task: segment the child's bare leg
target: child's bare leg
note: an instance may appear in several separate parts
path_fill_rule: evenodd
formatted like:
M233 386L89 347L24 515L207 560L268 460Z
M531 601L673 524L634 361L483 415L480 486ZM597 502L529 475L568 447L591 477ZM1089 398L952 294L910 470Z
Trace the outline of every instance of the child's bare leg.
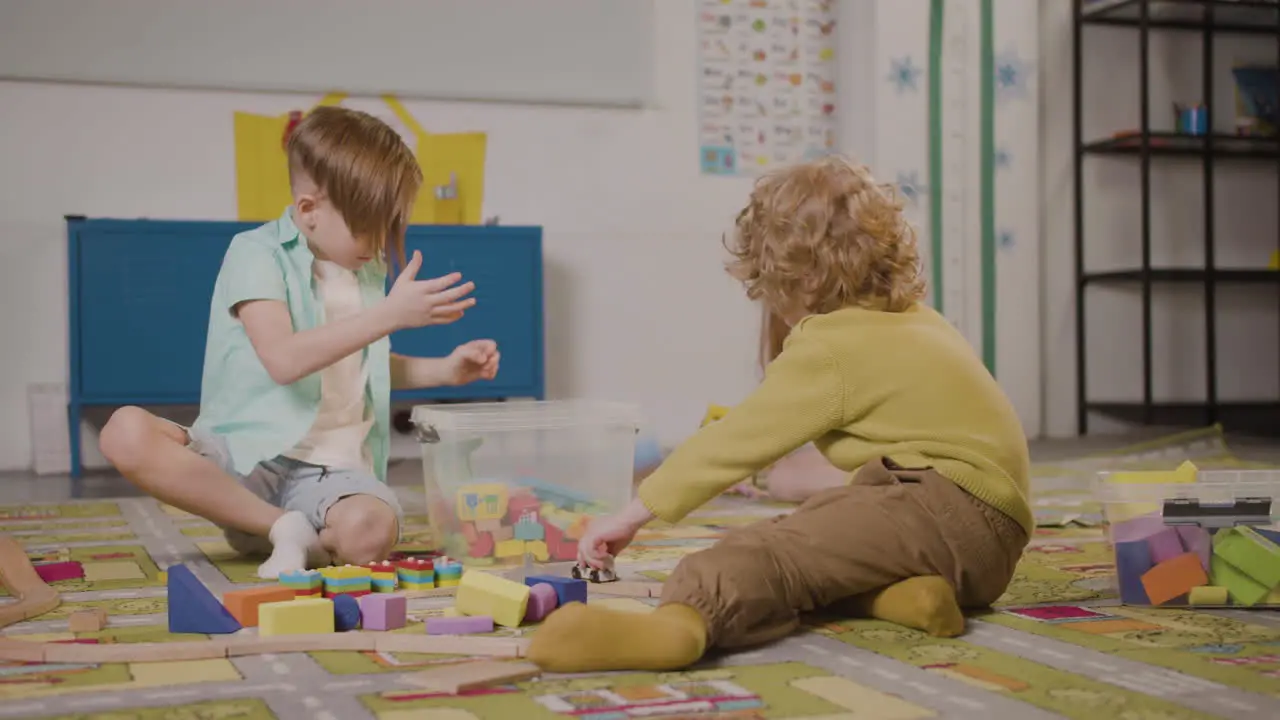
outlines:
M149 495L180 509L203 517L222 527L233 528L253 535L266 536L283 511L255 495L213 461L189 449L187 435L181 428L138 407L126 406L114 412L100 435L99 446L104 455L123 476Z
M205 518L222 527L269 538L273 547L271 557L258 569L261 577L274 578L282 571L305 568L307 548L316 541L316 533L302 513L287 513L252 492L214 460L190 449L187 434L179 427L140 408L129 406L115 410L100 436L100 447L104 455L121 474L145 492L161 501Z
M322 546L331 554L337 564L364 565L386 559L397 541L399 531L396 511L380 498L366 494L357 494L345 497L333 504L326 514L325 525L319 535Z

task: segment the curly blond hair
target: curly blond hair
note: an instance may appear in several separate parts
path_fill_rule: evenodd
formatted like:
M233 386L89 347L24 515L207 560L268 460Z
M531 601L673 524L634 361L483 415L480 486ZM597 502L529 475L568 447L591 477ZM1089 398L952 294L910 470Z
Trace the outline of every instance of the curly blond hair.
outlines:
M724 242L733 259L726 265L729 274L743 283L749 298L763 302L764 310L762 341L765 362L776 356L788 329L781 319L830 312L850 306L898 313L913 307L926 293L914 228L904 218L903 205L894 187L876 182L868 168L837 156L828 157L777 170L757 180L747 205L737 217L735 230Z

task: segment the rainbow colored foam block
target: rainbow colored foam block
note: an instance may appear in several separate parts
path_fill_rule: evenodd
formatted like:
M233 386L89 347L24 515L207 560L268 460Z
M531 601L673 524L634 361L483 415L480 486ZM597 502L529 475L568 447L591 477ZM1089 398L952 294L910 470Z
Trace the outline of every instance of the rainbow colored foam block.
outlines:
M278 578L279 583L285 587L293 590L297 598L318 598L322 596L323 586L323 577L320 572L313 570L295 570L281 573Z
M380 561L366 566L371 572L371 590L376 593L393 593L398 587L398 571L396 566L388 561Z
M432 560L417 558L408 558L395 563L397 574L398 583L401 589L410 590L422 590L435 588L435 567Z
M343 594L358 597L371 593L371 572L369 568L349 565L338 567L330 567L324 568L319 571L324 581L323 597L328 598Z
M436 582L439 587L455 587L460 584L463 574L463 568L462 563L441 558L435 565L436 575Z

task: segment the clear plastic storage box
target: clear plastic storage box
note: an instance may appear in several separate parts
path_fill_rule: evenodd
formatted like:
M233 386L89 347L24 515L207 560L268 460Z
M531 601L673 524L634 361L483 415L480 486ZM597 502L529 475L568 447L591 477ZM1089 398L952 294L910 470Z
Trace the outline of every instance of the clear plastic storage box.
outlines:
M1280 607L1280 509L1272 499L1280 498L1280 470L1198 470L1188 463L1174 472L1120 472L1099 474L1094 489L1101 504L1114 557L1119 595L1123 604L1141 606Z
M639 408L625 404L579 400L560 400L416 406L412 414L422 454L428 512L437 549L467 564L501 564L525 561L552 562L576 560L577 541L591 516L617 511L632 498L634 461L640 417Z

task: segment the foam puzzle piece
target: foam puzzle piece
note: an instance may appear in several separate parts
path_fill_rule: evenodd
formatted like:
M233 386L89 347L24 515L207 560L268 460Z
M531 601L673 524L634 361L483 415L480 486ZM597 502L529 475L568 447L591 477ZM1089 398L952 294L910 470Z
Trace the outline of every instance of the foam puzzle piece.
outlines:
M172 565L167 570L168 629L170 633L229 634L242 630L242 625L185 565Z
M402 628L407 624L407 600L405 596L397 594L375 594L362 597L359 600L363 629L368 630L386 631Z
M555 590L557 597L557 605L562 606L571 602L587 603L588 589L586 580L546 575L535 575L524 578L524 583L530 587L540 584L548 584Z
M333 633L335 629L334 601L326 598L303 598L284 602L262 604L259 608L259 637L287 635Z
M1151 556L1154 563L1158 564L1174 558L1186 552L1180 537L1175 527L1166 527L1145 539L1151 550Z
M445 617L436 617L428 618L425 622L425 632L430 635L456 635L490 633L494 631L494 618L477 614L476 616Z
M1267 598L1270 590L1234 566L1219 555L1213 554L1210 575L1213 585L1226 587L1233 602L1243 606L1253 606Z
M1151 569L1154 564L1151 557L1149 544L1143 539L1116 543L1114 548L1115 556L1116 572L1121 600L1126 605L1150 605L1150 600L1141 580L1142 575Z
M1229 594L1227 588L1219 586L1206 585L1192 588L1189 594L1189 604L1195 606L1216 606L1227 605L1229 601Z
M463 575L455 597L455 606L465 615L483 615L491 617L496 624L508 627L518 627L524 619L530 594L530 587L497 575L475 570L468 570Z
M338 632L344 632L356 629L361 623L361 612L358 600L352 596L343 594L333 598L334 624L334 630Z
M229 591L223 595L223 604L243 627L256 627L258 623L258 608L262 603L287 601L296 598L296 591L288 587L279 585Z
M540 622L556 608L558 603L558 598L555 588L545 583L538 583L530 587L530 594L525 616L525 622Z
M1280 546L1245 525L1221 530L1215 534L1213 542L1213 553L1269 589L1280 586Z
M1142 584L1152 604L1161 605L1188 594L1192 588L1209 584L1209 579L1200 563L1199 557L1194 553L1185 553L1176 557L1158 564L1142 575Z

